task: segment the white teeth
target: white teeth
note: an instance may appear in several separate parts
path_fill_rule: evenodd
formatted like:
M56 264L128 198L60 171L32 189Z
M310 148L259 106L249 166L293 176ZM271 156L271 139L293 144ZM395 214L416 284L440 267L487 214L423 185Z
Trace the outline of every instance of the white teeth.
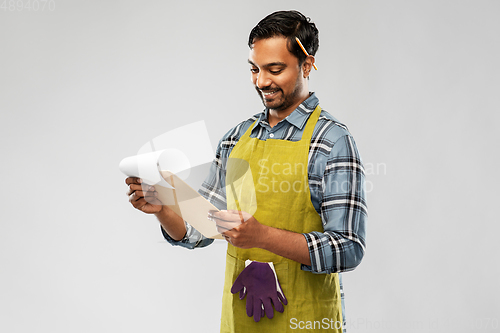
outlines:
M269 92L263 92L262 90L263 95L266 96L270 95L275 93L277 91Z

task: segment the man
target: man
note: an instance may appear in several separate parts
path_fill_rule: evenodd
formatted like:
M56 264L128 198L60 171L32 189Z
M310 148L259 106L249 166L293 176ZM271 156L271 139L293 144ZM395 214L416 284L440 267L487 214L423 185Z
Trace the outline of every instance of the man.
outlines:
M308 88L308 82L319 44L317 27L307 18L297 11L280 11L267 16L254 27L249 36L249 62L252 81L265 107L264 111L235 126L220 140L209 175L199 192L223 211L211 214L211 218L217 222L228 244L221 324L221 332L287 332L294 329L312 330L325 329L340 332L345 328L341 280L338 273L354 269L364 256L366 209L363 166L353 139L345 126L319 107L319 100ZM192 248L208 246L214 240L205 238L172 211L155 199L156 193L153 186L146 192L141 188L140 179L128 178L130 200L134 207L146 213L155 214L160 222L164 236L172 244ZM229 167L230 161L245 161L248 170L241 175L241 164L234 168ZM235 187L238 178L250 179L254 188L250 191L244 180ZM306 51L301 49L295 37L302 43ZM272 311L271 300L277 312Z

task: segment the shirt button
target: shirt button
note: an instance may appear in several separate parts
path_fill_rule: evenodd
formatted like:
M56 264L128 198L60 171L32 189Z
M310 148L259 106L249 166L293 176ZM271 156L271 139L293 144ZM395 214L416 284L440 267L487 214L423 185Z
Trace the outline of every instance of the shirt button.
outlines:
M274 134L272 132L269 136L270 138L274 138Z

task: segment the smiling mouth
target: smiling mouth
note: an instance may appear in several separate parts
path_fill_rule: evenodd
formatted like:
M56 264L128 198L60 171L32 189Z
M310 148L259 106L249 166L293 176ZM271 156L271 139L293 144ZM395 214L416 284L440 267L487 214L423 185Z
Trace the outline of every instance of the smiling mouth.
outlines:
M260 90L261 93L264 98L270 98L275 97L275 95L281 90L266 91Z

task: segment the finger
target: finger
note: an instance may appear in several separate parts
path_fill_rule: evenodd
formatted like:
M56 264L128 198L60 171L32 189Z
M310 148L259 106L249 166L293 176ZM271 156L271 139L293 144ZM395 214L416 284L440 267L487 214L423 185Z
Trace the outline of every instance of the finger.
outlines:
M151 185L143 184L139 185L141 186L143 191L155 191L155 187Z
M284 307L280 298L280 296L278 292L278 296L272 300L275 308L277 312L283 313L284 311Z
M150 185L144 184L133 184L129 186L131 192L138 191L146 192L150 192L152 193L157 192L155 187Z
M210 220L214 222L218 225L227 229L230 230L239 226L242 224L241 221L237 220L232 221L224 220L216 219L218 218L209 217Z
M242 300L245 298L246 294L246 288L244 287L240 290L239 295L239 299Z
M209 215L216 219L221 221L234 222L239 222L240 220L240 218L238 214L231 213L227 211L221 211L217 212L209 212Z
M129 202L133 204L134 206L137 201L138 200L142 198L142 197L136 195L135 192L133 193L129 196Z
M240 274L235 281L231 289L231 293L235 294L236 293L244 288L244 287L241 276Z
M218 212L216 213L210 214L210 212L208 216L214 221L217 222L231 222L230 218L229 220L228 217L228 216Z
M223 221L215 220L216 226L222 230L224 230L221 232L225 232L233 229L239 225L241 224L237 222L238 223Z
M234 210L227 210L227 212L231 214L233 219L237 219L241 221L242 222L247 221L250 217L251 219L252 215L244 211Z
M217 231L221 234L223 234L228 231L232 229L228 229L224 227L217 225L216 224ZM226 239L227 241L227 237L225 237Z
M225 213L219 213L209 212L208 215L208 219L211 221L215 222L221 229L230 230L237 227L237 226L241 225L241 221L232 217L227 217L231 215L225 215Z
M137 197L145 197L146 194L147 193L141 190L134 190L136 191L130 190L130 195L134 194Z
M278 297L281 303L284 303L282 304L286 305L288 304L287 301L286 296L285 298L284 294L278 292Z
M241 212L237 213L239 214L239 218L241 223L245 222L245 220Z
M137 191L139 190L147 192L148 191L153 191L156 189L152 186L151 186L143 184L132 184L128 186L131 192Z
M130 202L134 207L135 208L139 209L139 207L141 207L147 204L146 200L142 197L139 197L135 195L135 192L134 194L130 196L129 200Z
M253 295L249 294L248 296L247 294L246 308L247 316L250 317L253 315Z
M262 310L262 304L260 300L261 299L255 298L255 300L253 303L253 312L254 320L255 322L259 322L261 318Z
M243 212L238 210L227 210L225 213L224 218L229 221L229 220L235 222L237 221L240 224L246 221L243 215Z
M136 184L141 184L142 182L142 180L140 178L136 177L127 177L125 181L127 185Z
M283 292L280 284L278 280L277 282L279 287L278 292L278 297L283 304L286 305L288 304L287 301L286 297Z
M146 195L144 198L147 203L155 205L162 205L162 202L158 199L157 195Z
M233 242L234 240L237 236L234 232L235 231L230 230L228 231L226 231L221 234L229 241Z
M139 200L144 199L146 202L156 204L161 204L161 203L157 197L157 194L155 194L145 193L141 191L136 191L129 195L129 201L132 203L136 202Z
M133 194L136 190L140 190L140 187L136 186L138 185L132 184L130 186L129 184L128 195L129 195Z
M274 314L274 313L271 301L269 298L265 298L263 301L264 310L266 315L269 319L272 319Z
M151 205L162 205L161 201L156 198L150 198L150 201L146 198L142 197L138 197L133 194L130 198L129 200L134 207L135 208L144 211L144 209L148 204Z

